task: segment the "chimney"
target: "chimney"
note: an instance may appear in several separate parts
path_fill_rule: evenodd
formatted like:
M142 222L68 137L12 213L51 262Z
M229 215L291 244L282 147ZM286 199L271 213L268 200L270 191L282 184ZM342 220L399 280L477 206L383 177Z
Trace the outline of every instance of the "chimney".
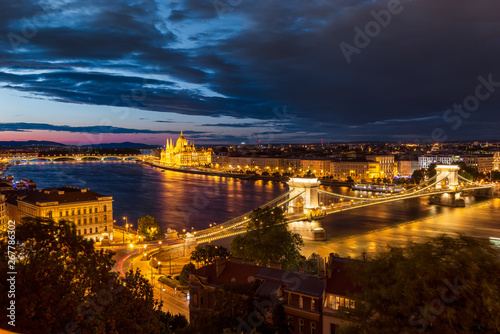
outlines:
M326 262L325 264L326 259L322 258L320 259L318 259L318 276L326 277Z
M329 258L326 265L327 265L327 271L326 269L327 278L331 278L332 277L333 269L333 254L330 254Z
M215 262L216 270L216 276L217 278L221 275L224 270L226 266L226 259L222 259L218 258Z

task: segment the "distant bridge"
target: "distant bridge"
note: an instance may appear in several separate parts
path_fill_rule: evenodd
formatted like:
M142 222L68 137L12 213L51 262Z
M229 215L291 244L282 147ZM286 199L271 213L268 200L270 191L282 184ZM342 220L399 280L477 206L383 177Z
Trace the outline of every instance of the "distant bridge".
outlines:
M2 158L5 161L24 161L28 163L35 160L40 161L48 161L53 162L58 160L89 161L104 161L113 159L114 160L123 160L121 161L129 160L140 159L145 156L143 155L111 154L107 155L89 154L74 154L70 155L60 155L46 156L30 155L26 155L7 157Z
M324 231L318 221L327 215L349 210L419 197L430 196L430 203L434 204L452 206L465 206L465 202L461 196L462 192L479 192L486 193L492 196L498 196L499 190L498 186L478 184L464 178L458 174L459 166L438 165L436 169L437 174L424 183L397 193L388 193L370 196L348 196L319 189L320 182L315 178L292 178L288 183L290 190L286 193L261 206L261 208L272 208L279 207L283 208L290 227L298 232L305 232L309 238L317 240L324 238ZM208 242L245 233L247 224L252 218L251 211L240 216L205 230L197 231L194 236L198 243ZM322 204L328 202L332 202L326 206Z

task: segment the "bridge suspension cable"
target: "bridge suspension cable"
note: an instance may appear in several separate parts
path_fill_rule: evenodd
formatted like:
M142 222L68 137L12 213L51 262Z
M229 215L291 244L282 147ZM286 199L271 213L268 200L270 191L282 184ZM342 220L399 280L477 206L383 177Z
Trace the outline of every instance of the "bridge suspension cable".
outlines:
M210 228L205 230L199 231L196 236L196 239L200 239L217 234L224 232L225 229L235 228L250 221L253 210L220 224L216 227ZM272 208L281 206L293 200L303 194L305 192L300 192L291 197L290 196L294 191L289 191L284 194L258 207L263 208Z
M473 184L475 185L476 183L472 181L471 181L464 177L460 175L458 175L459 179L460 179L468 183Z

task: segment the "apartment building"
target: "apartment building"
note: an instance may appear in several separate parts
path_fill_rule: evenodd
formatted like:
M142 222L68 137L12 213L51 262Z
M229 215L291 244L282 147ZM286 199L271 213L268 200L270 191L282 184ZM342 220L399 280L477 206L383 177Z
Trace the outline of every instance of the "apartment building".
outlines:
M60 188L49 188L41 190L30 191L19 196L11 202L11 209L8 213L20 221L25 217L42 217L57 220L65 219L75 223L77 230L77 234L82 236L87 239L91 239L95 241L99 241L106 236L113 240L113 200L112 196L102 195L88 189L67 186Z
M396 174L397 176L397 165L395 165L394 155L367 155L365 160L369 161L378 162L380 165L380 177L383 178L393 178Z
M252 159L252 168L254 168L263 171L263 170L267 170L269 172L277 172L275 171L283 172L284 170L284 159L282 158L270 157L255 157L253 158Z
M370 181L381 177L380 162L361 160L346 160L344 161L340 160L330 162L330 172L334 179L345 180L349 177L356 182L366 181Z
M428 168L432 164L443 164L447 165L455 163L463 162L468 166L478 170L478 172L487 173L495 169L495 154L476 154L468 155L428 155L420 156L418 159L419 168L424 169Z
M307 172L309 170L317 176L323 176L326 174L330 173L330 159L327 160L323 159L303 159L302 158L301 163L302 170Z
M396 166L397 164L397 175L400 177L410 177L413 173L415 170L419 169L418 162L419 161L402 160L401 161L397 161Z
M6 198L4 195L0 195L0 232L6 231L7 229L8 218L7 214L6 203Z
M255 296L269 297L274 303L274 307L282 304L285 314L285 319L291 333L304 334L338 333L339 327L349 323L339 312L339 308L344 306L352 309L356 307L356 301L348 297L355 290L345 267L348 261L356 261L350 259L338 258L331 255L319 276L283 270L278 267L265 267L253 265L253 262L236 259L218 260L214 263L200 268L190 274L190 302L189 307L191 324L199 325L216 310L223 303L218 303L218 294L221 287L230 283L243 285L254 284ZM267 302L265 310L261 308L262 312L274 311ZM273 317L268 314L262 314L267 321L272 321Z

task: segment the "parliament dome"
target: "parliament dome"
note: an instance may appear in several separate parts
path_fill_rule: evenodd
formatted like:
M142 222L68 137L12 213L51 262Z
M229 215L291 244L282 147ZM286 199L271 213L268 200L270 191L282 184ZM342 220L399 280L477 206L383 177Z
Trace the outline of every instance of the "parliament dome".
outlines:
M181 130L181 134L180 136L177 140L176 143L176 147L181 147L188 146L188 143L186 139L183 135L182 131Z

